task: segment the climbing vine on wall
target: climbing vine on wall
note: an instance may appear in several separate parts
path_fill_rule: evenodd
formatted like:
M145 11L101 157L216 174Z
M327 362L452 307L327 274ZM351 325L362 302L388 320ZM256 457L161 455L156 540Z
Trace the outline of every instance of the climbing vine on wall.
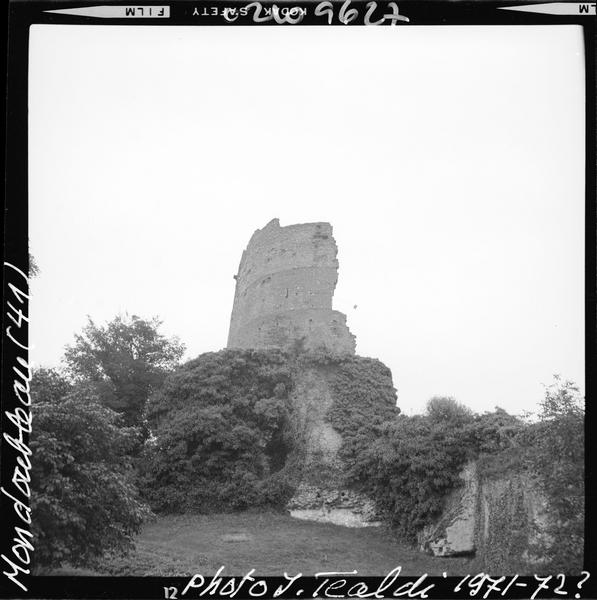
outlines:
M553 384L546 387L544 400L540 403L541 410L535 420L520 427L511 447L478 461L481 481L519 481L509 492L499 495L499 502L492 506L489 536L482 553L485 563L481 568L506 571L509 565L529 562L533 572L578 574L583 566L584 532L584 403L577 386L556 376ZM525 487L528 493L544 498L537 504L539 509L534 517L518 502ZM507 531L518 531L518 539L514 539Z
M478 548L479 569L495 573L526 572L529 568L527 551L529 546L530 526L527 511L524 505L523 484L520 478L521 474L514 471L509 473L510 480L505 490L496 490L496 485L489 488L494 494L486 494L486 499L487 504L484 508L484 523L478 523L478 527L484 526L486 519L487 523L486 537L479 535L478 538L483 540L482 548ZM482 481L487 479L482 475Z
M336 363L336 368L330 371L330 384L333 395L333 404L328 416L331 424L341 435L343 440L339 455L346 465L347 483L362 485L362 458L365 452L380 435L386 422L391 422L401 413L396 404L396 391L393 385L390 369L378 360L348 355Z
M348 486L358 488L363 488L359 462L364 452L379 435L386 421L395 419L400 412L396 405L396 391L392 382L391 370L378 360L346 354L337 354L321 351L302 352L296 356L295 370L315 369L328 386L332 397L332 402L325 417L328 422L341 437L342 442L337 455L341 464L339 472L327 476L329 485L336 487ZM324 471L327 466L322 463Z

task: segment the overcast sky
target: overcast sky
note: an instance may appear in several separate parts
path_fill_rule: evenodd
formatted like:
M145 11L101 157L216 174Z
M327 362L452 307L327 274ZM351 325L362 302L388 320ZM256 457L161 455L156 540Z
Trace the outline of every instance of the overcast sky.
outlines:
M90 317L101 323L121 312L162 318L164 333L178 335L187 347L187 358L225 347L234 292L234 274L252 232L277 216L283 225L329 220L338 245L340 268L333 308L345 312L360 355L378 357L391 368L401 407L407 413L421 412L430 396L451 395L479 412L500 406L513 413L534 409L553 373L584 383L584 57L580 27L137 27L36 25L31 28L30 85L30 245L42 274L32 282L31 357L35 365L58 366L64 348Z

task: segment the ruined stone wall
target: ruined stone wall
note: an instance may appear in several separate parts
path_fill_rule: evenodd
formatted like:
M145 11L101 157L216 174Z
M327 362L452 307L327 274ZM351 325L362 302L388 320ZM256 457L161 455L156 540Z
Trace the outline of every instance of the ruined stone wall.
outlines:
M537 481L528 473L512 470L493 477L481 477L477 462L473 461L465 466L460 475L462 486L449 494L445 501L444 510L435 523L426 527L418 535L420 549L436 556L455 556L462 555L475 556L475 564L479 570L495 573L517 572L523 565L530 569L541 562L540 558L533 555L532 546L544 536L544 531L548 522L549 508L547 500L540 491Z
M549 541L545 532L550 518L550 509L548 500L541 491L537 480L527 473L509 473L493 479L485 479L480 482L475 528L476 554L483 569L493 573L515 572L524 563L531 573L544 562L543 558L535 555L534 546L541 541Z
M288 349L296 346L307 350L324 349L332 352L355 354L355 341L346 324L346 315L332 309L332 299L338 276L337 248L330 223L311 223L281 227L278 219L274 219L262 229L255 232L242 256L236 279L236 288L227 347L248 348L277 348Z
M343 443L342 435L331 425L330 416L337 399L330 381L339 365L330 365L305 364L294 372L294 387L290 397L292 430L295 443L299 441L301 460L301 471L300 484L286 506L292 516L300 519L331 523L351 527L379 526L381 522L373 501L364 494L348 487L345 482L347 466L340 457L340 450Z

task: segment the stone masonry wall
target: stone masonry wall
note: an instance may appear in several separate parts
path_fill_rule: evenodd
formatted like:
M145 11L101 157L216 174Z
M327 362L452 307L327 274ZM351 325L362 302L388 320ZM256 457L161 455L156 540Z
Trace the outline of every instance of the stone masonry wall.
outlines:
M310 223L281 227L278 219L274 219L263 228L255 232L242 256L236 280L236 288L227 347L248 348L277 348L288 349L295 346L307 350L324 349L332 352L355 354L355 341L346 324L346 315L332 309L332 300L338 276L337 248L330 223Z
M301 483L287 505L291 515L296 518L336 524L351 527L363 527L380 525L374 502L363 494L346 488L343 482L345 467L338 455L342 442L342 436L333 427L329 420L329 413L334 403L334 397L328 380L330 367L312 366L297 372L295 376L295 386L290 398L292 409L293 437L300 442L303 455Z
M477 462L467 463L460 474L463 484L446 498L443 512L434 524L427 527L419 534L420 549L436 556L453 556L464 555L475 556L478 569L493 573L506 573L516 569L522 562L531 568L541 562L540 558L533 555L531 548L541 538L545 539L543 532L548 522L549 508L547 501L541 493L537 483L528 473L513 471L490 478L480 476Z

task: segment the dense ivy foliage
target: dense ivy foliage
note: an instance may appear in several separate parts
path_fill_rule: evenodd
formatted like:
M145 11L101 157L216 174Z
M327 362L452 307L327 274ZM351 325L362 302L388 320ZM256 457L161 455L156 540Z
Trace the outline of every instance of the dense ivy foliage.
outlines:
M34 538L36 568L56 567L66 563L75 566L85 566L106 552L124 552L132 546L132 538L150 512L140 500L133 482L131 466L127 456L136 432L129 428L120 428L119 415L102 405L88 388L70 384L55 371L45 369L34 372L31 385L34 416L30 444L33 455L32 466L32 530Z
M292 388L292 378L287 355L277 350L225 350L220 352L204 354L186 363L167 378L162 387L149 401L146 415L156 437L146 447L142 468L142 479L147 497L157 510L235 510L282 503L290 493L286 477L289 466L283 461L286 453L285 426L287 421L289 392Z
M390 369L378 360L363 357L346 355L335 356L311 354L302 358L307 364L318 363L334 367L327 370L328 378L333 398L333 403L327 417L331 425L342 435L342 444L339 451L339 457L343 461L345 472L345 484L361 487L363 479L360 464L364 451L381 435L385 422L394 420L401 412L396 405L397 399Z
M516 471L508 471L506 478L502 477L501 482L507 482L507 488L499 493L485 495L487 523L478 524L478 528L485 527L485 536L481 542L482 547L478 547L474 563L474 570L479 572L502 573L523 573L536 572L535 565L529 562L529 541L532 537L528 508L525 503L523 482Z
M384 425L379 438L363 451L355 469L355 475L364 482L397 533L405 539L415 540L417 532L437 518L442 510L445 497L462 482L458 476L467 461L490 449L494 451L508 447L522 425L518 420L499 409L494 413L476 415L450 398L435 398L430 401L425 415L402 416Z
M483 483L492 480L518 482L510 494L501 498L492 509L495 526L491 527L484 554L485 564L479 567L505 572L521 564L536 572L578 574L582 568L584 544L584 407L578 388L569 381L562 381L556 376L554 384L546 387L546 393L539 414L518 431L510 448L484 456L478 463L478 471ZM520 505L523 494L523 481L531 482L531 489L539 491L548 503L540 513L540 522L528 522L527 508ZM524 535L525 544L516 544L510 531L513 527Z

